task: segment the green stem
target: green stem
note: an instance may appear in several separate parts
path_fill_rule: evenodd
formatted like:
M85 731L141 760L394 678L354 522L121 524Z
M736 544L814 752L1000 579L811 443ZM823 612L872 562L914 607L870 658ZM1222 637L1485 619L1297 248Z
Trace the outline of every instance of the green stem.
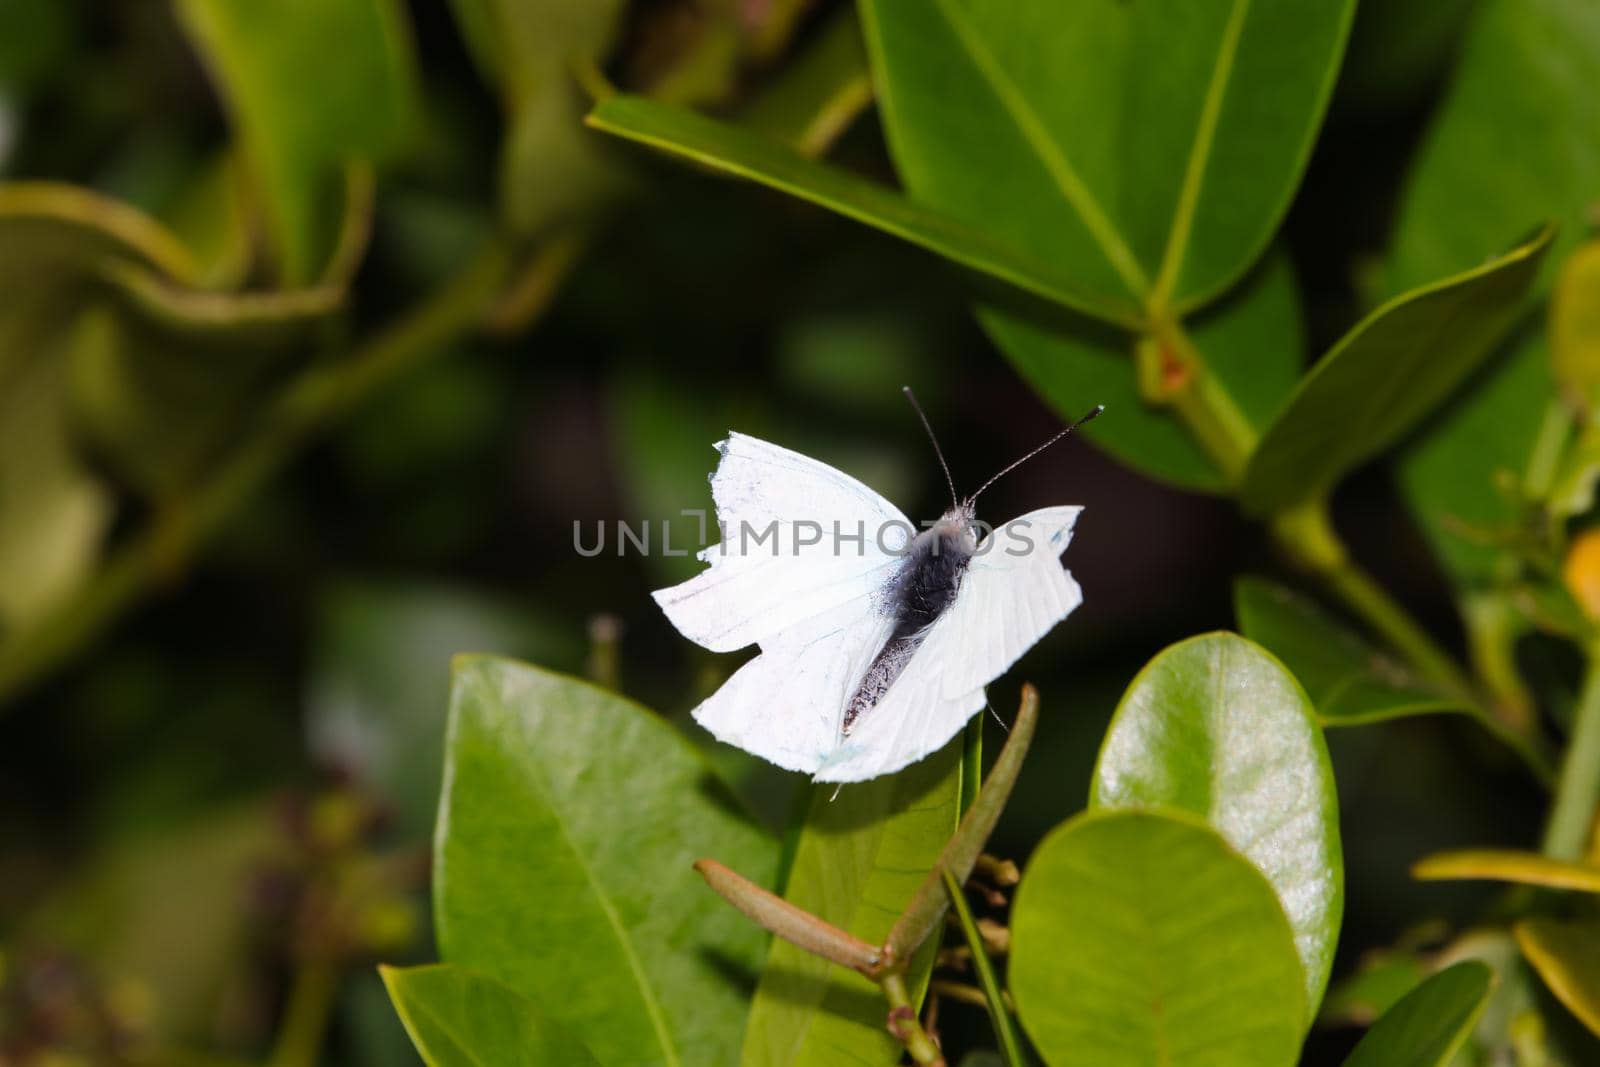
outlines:
M314 1067L318 1062L338 988L338 971L333 965L326 963L307 963L297 971L290 989L289 998L268 1065L272 1067Z
M1461 710L1473 717L1494 737L1513 751L1541 783L1549 785L1556 775L1538 744L1528 735L1486 709L1470 677L1375 580L1351 560L1331 522L1326 499L1321 498L1273 518L1270 528L1276 544L1290 559L1313 574L1327 590L1383 640L1422 679L1461 703Z
M1543 852L1559 860L1576 861L1584 857L1588 850L1600 801L1600 649L1592 648L1588 654L1588 665L1575 712L1573 725L1543 841Z
M1005 1067L1027 1067L1021 1045L986 945L973 916L962 886L947 870L941 870L948 895L972 954L973 967L983 993L985 1006L990 1016Z
M928 1067L943 1067L945 1061L938 1047L922 1026L910 997L903 973L893 972L882 977L880 984L890 1007L891 1030L905 1047L913 1062Z
M1169 406L1232 485L1239 482L1258 441L1258 433L1223 384L1216 378L1180 322L1165 315L1153 315L1149 324L1149 336L1139 341L1135 356L1141 392L1148 402Z
M1320 497L1307 504L1272 518L1271 530L1277 545L1293 560L1314 574L1342 603L1365 622L1422 677L1454 696L1471 699L1474 687L1461 668L1389 594L1350 558L1332 524L1326 500Z
M0 710L9 703L9 698L87 645L151 590L171 581L197 548L210 539L321 430L387 384L448 347L450 342L476 328L510 276L516 262L512 250L494 241L459 276L420 307L336 363L317 365L288 385L268 411L257 433L224 462L211 479L187 498L170 506L113 556L75 594L27 629L9 635L0 648Z

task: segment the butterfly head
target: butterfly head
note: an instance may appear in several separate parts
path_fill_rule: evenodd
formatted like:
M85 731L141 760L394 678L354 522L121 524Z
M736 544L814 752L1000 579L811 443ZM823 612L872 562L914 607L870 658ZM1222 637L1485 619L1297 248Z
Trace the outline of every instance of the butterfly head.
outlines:
M932 526L929 532L943 543L969 555L976 551L979 533L973 504L970 500L958 502L943 514Z

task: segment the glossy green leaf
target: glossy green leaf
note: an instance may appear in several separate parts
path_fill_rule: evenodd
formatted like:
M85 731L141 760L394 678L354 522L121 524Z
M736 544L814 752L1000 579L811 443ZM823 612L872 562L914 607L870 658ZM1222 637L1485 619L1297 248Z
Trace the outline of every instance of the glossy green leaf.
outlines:
M838 168L814 162L775 140L683 109L640 97L617 95L603 101L589 114L588 125L687 159L722 172L755 181L819 205L923 247L971 269L999 279L1042 298L1111 321L1132 322L1133 307L1123 299L1096 300L1067 275L1040 259L995 240L984 228L964 224L939 211L925 207L888 188Z
M1105 736L1091 789L1092 807L1116 809L1158 806L1186 811L1205 820L1261 870L1275 891L1293 928L1308 1006L1318 1005L1330 970L1343 910L1343 866L1338 827L1338 803L1326 746L1312 706L1294 677L1261 648L1234 634L1221 633L1199 636L1169 647L1151 661L1130 685Z
M436 843L434 905L443 960L484 973L526 996L586 1043L602 1064L679 1066L732 1062L743 1025L746 997L740 986L758 967L767 940L760 930L705 889L690 865L701 856L713 856L759 882L771 881L778 847L747 818L689 743L649 710L587 684L507 660L462 656L456 663L447 749L446 782Z
M502 214L517 229L533 233L587 211L617 188L616 167L605 156L602 140L582 128L586 99L573 74L576 64L602 62L616 34L624 7L622 0L451 0L455 14L484 78L500 89L509 122L500 169Z
M1546 918L1533 918L1519 922L1515 928L1516 937L1525 957L1559 1000L1595 1034L1600 1035L1600 923L1593 920L1563 921Z
M1368 643L1310 599L1290 589L1259 577L1242 577L1235 584L1235 612L1241 632L1279 658L1303 686L1324 726L1358 725L1411 715L1454 711L1481 715L1475 708L1432 687L1403 664Z
M305 285L321 277L333 256L345 205L346 166L353 160L382 161L399 149L409 134L418 91L405 6L396 0L178 0L177 10L227 106L261 199L280 279L291 285Z
M1047 835L1029 862L1012 908L1009 982L1024 1027L1049 1067L1282 1067L1295 1061L1305 1023L1304 980L1292 933L1270 883L1214 831L1189 815L1100 811L1079 816Z
M1401 197L1385 286L1392 293L1472 266L1516 238L1536 219L1551 218L1559 223L1559 240L1549 258L1559 263L1587 231L1587 214L1600 186L1600 154L1593 150L1595 128L1600 128L1600 97L1591 90L1600 80L1600 7L1577 0L1480 0L1449 87L1413 163ZM1519 495L1503 488L1526 478L1554 393L1542 322L1536 319L1514 337L1469 391L1429 427L1401 461L1401 484L1430 541L1458 582L1492 581L1506 536L1521 520Z
M862 8L883 116L897 168L913 196L1048 262L1061 263L1091 291L1107 299L1188 310L1215 296L1237 280L1265 249L1298 183L1333 83L1354 7L1349 0L1307 6L1283 0L1210 0L1178 6L1098 0L1067 5L1044 0L995 6L971 0L867 0Z
M534 1002L497 981L459 966L432 965L407 968L382 967L380 971L396 1010L428 1067L483 1067L490 1064L511 1067L599 1067L599 1062L576 1036L552 1021Z
M896 919L918 889L959 822L962 740L959 736L938 753L892 776L846 786L833 800L834 786L816 786L784 894L787 900L868 943L881 945ZM740 1064L744 1067L826 1067L841 1063L890 1066L899 1062L903 1049L885 1030L887 1007L878 988L860 975L832 965L781 940L773 941L752 1005ZM912 971L917 987L926 981L932 958L926 951Z
M1522 313L1552 234L1548 229L1484 265L1398 297L1372 313L1335 345L1303 380L1264 433L1246 469L1241 490L1241 505L1259 517L1282 512L1325 495L1344 474L1388 448L1458 388L1503 339Z
M1134 342L1129 336L1079 317L1052 313L1042 308L1006 308L994 303L979 306L979 321L1024 379L1065 418L1075 418L1093 403L1105 403L1109 412L1080 431L1111 454L1148 475L1183 488L1214 492L1227 491L1228 481L1185 428L1163 411L1149 407L1139 394L1131 357ZM1263 428L1293 389L1302 368L1304 344L1298 288L1286 255L1274 252L1236 290L1186 323L1191 337L1213 372L1252 424Z
M1385 1013L1345 1061L1345 1067L1444 1067L1465 1042L1483 1011L1494 982L1494 972L1482 962L1468 961L1453 965L1429 978Z
M874 0L862 6L884 122L900 176L914 198L1060 266L1093 295L1183 312L1220 295L1241 278L1266 247L1299 180L1333 80L1354 4L1339 1L1314 6L1219 0L1177 6L1104 0L1068 5L1044 1L996 6L959 0L912 4ZM1145 473L1184 487L1220 492L1228 481L1170 413L1147 411L1136 390L1130 340L1114 331L1029 309L987 304L980 310L986 330L1019 369L1065 416L1105 402L1113 414L1092 427L1090 437ZM1287 273L1260 279L1258 297L1238 298L1211 321L1220 337L1200 337L1198 346L1241 411L1260 424L1274 411L1300 369L1298 325L1287 325L1294 300Z

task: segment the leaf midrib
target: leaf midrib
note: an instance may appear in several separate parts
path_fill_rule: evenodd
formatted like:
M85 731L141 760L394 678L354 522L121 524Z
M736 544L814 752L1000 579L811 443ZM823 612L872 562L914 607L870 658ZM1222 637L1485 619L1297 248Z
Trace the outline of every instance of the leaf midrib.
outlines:
M1038 116L965 20L952 6L950 0L932 0L955 36L1014 124L1042 163L1063 196L1074 209L1106 259L1133 296L1144 303L1150 294L1150 282L1127 244Z
M529 778L551 811L556 814L555 825L562 843L575 859L575 866L582 873L592 892L592 897L606 920L628 964L659 1045L670 1067L684 1067L667 1026L664 1014L619 915L591 866L587 856L568 834L565 814L556 802L554 791L545 777L543 767L535 761L528 761ZM501 701L501 710L507 714L515 714Z
M1238 47L1252 0L1234 0L1225 28L1206 93L1163 257L1150 300L1159 306L1170 300L1186 256L1191 234L1224 100L1236 65Z

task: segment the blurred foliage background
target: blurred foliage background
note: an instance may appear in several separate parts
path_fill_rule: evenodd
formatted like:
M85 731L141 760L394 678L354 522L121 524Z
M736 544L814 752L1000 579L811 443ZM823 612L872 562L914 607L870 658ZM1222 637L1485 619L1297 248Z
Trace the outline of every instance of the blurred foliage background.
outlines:
M816 0L523 0L0 0L0 984L0 1063L224 1062L373 1065L416 1062L370 964L429 958L425 875L451 654L493 650L592 677L681 716L730 668L675 636L647 596L693 561L574 552L574 531L708 506L712 446L730 427L779 441L850 471L918 515L939 509L943 482L898 387L913 385L945 442L958 485L973 485L1060 425L971 319L965 280L939 259L780 195L699 175L583 129L579 119L599 79L739 119L885 182L893 181L849 5ZM1080 441L1033 464L985 497L991 518L1061 501L1088 506L1068 560L1087 603L1018 668L1045 693L1047 716L996 846L1016 859L1084 796L1099 737L1126 681L1160 647L1233 620L1232 583L1241 572L1283 570L1262 532L1222 500L1157 484ZM1307 352L1323 351L1370 305L1404 184L1466 54L1489 63L1518 5L1490 0L1391 0L1362 7L1321 138L1287 220L1285 250L1302 293ZM1413 884L1408 864L1435 849L1535 840L1544 796L1468 719L1447 715L1332 733L1350 886L1339 976L1372 947L1433 937L1484 912L1491 888ZM1362 469L1338 490L1338 526L1369 570L1452 648L1465 648L1450 584L1385 468ZM759 812L779 827L795 801L790 777L718 754ZM1565 645L1533 637L1516 651L1545 692L1575 690L1580 663ZM1335 1027L1314 1036L1308 1062L1333 1061L1351 1038ZM1488 144L1468 164L1518 172Z

